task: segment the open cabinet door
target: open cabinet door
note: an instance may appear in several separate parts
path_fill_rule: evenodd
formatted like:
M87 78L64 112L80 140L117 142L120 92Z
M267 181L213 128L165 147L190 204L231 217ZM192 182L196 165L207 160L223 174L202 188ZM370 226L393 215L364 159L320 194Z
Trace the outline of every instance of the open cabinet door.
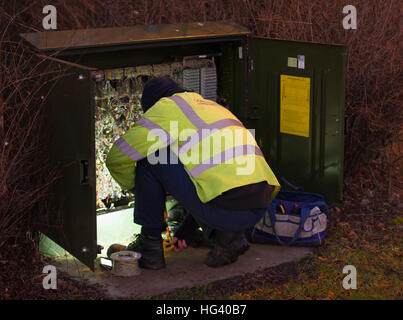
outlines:
M250 38L249 47L251 57L249 75L249 107L248 126L256 129L256 138L267 160L277 177L283 177L295 185L303 186L306 191L322 193L330 203L342 200L343 180L345 76L346 47L342 46L258 38Z
M61 175L56 183L54 191L54 214L51 218L50 225L43 230L46 235L78 259L92 269L97 252L96 237L96 217L95 198L96 192L94 136L94 111L93 86L91 78L90 69L66 63L60 65L62 69L67 69L60 78L56 80L50 94L47 98L47 105L49 112L49 131L51 135L51 161L61 169Z

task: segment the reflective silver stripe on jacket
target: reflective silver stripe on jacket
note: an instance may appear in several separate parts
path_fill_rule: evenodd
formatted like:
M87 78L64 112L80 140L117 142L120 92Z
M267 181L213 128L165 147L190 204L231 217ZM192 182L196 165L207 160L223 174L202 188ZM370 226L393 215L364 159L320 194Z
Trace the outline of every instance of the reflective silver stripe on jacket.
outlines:
M135 123L151 131L155 135L167 146L171 144L173 140L168 132L161 127L155 123L148 119L143 117ZM119 149L121 151L126 155L133 161L138 161L145 158L141 153L134 148L122 137L114 143Z
M233 158L240 156L249 154L253 154L263 156L262 152L257 146L253 145L240 145L242 146L237 146L226 150L206 160L199 164L189 171L188 171L193 178L197 178L201 174L207 170L211 168L221 164Z
M114 144L118 149L126 155L132 160L134 161L138 161L144 158L146 158L134 148L122 137L121 136Z
M165 145L166 146L170 145L174 141L170 135L167 131L157 124L146 118L143 117L135 123L149 130L161 140Z
M179 155L187 152L188 151L206 137L203 136L203 129L207 129L211 130L210 134L214 133L217 130L225 128L225 127L234 126L244 127L242 123L235 119L222 119L212 123L208 124L200 118L186 100L178 96L173 96L168 98L173 100L179 107L185 115L199 130L189 137L180 147L178 151ZM243 155L252 154L263 156L263 155L259 147L255 145L241 145L225 150L209 159L208 159L197 165L197 166L190 170L185 169L188 173L190 175L195 178L207 170L213 167L223 163L229 160Z
M200 142L203 138L203 129L211 130L210 134L217 130L225 128L225 127L234 126L244 127L242 123L235 119L222 119L214 122L210 124L208 124L197 115L196 113L186 100L179 96L173 96L168 98L173 100L178 106L188 119L190 121L199 129L192 135L183 143L179 149L179 154L182 154L188 151L194 146Z
M194 124L193 125L199 129L203 128L207 126L207 123L198 116L197 114L189 104L186 100L179 96L172 96L168 98L172 100L179 106L179 107L188 119L190 121Z
M237 120L233 119L222 119L205 126L203 129L199 130L186 139L180 147L179 150L179 154L182 154L188 152L191 148L197 144L205 138L207 138L207 136L203 136L203 130L206 129L210 130L210 135L215 132L215 130L223 129L223 128L231 126L235 126L244 127L242 123Z

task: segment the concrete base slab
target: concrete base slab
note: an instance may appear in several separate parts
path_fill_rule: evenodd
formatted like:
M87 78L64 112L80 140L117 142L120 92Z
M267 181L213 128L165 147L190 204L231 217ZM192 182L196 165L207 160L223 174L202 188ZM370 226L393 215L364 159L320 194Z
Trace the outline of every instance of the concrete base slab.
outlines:
M73 258L59 258L55 260L55 264L59 270L69 273L72 277L76 277L88 279L89 283L102 285L106 289L107 295L111 298L141 298L154 296L169 292L181 288L188 288L238 276L254 272L260 269L264 269L303 258L313 251L313 248L297 247L287 247L266 245L252 244L250 249L243 255L238 258L238 261L232 264L218 268L211 268L205 265L204 261L209 248L190 248L177 252L168 251L165 255L167 264L166 268L159 270L150 270L142 269L139 276L128 278L118 277L103 269L98 266L94 272Z

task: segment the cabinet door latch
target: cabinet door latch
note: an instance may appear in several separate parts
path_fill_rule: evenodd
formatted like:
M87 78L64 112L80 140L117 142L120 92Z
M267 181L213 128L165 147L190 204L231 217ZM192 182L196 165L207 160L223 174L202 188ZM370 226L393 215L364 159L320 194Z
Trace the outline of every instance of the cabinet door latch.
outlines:
M81 160L80 163L80 183L83 184L88 184L88 160Z

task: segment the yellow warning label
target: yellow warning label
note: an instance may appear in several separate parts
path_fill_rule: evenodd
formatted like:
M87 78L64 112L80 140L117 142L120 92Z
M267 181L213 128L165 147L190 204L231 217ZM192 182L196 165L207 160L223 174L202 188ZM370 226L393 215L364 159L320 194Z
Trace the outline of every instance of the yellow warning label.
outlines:
M290 134L307 137L309 137L310 121L310 78L284 75L280 75L281 84L280 113L280 132Z

